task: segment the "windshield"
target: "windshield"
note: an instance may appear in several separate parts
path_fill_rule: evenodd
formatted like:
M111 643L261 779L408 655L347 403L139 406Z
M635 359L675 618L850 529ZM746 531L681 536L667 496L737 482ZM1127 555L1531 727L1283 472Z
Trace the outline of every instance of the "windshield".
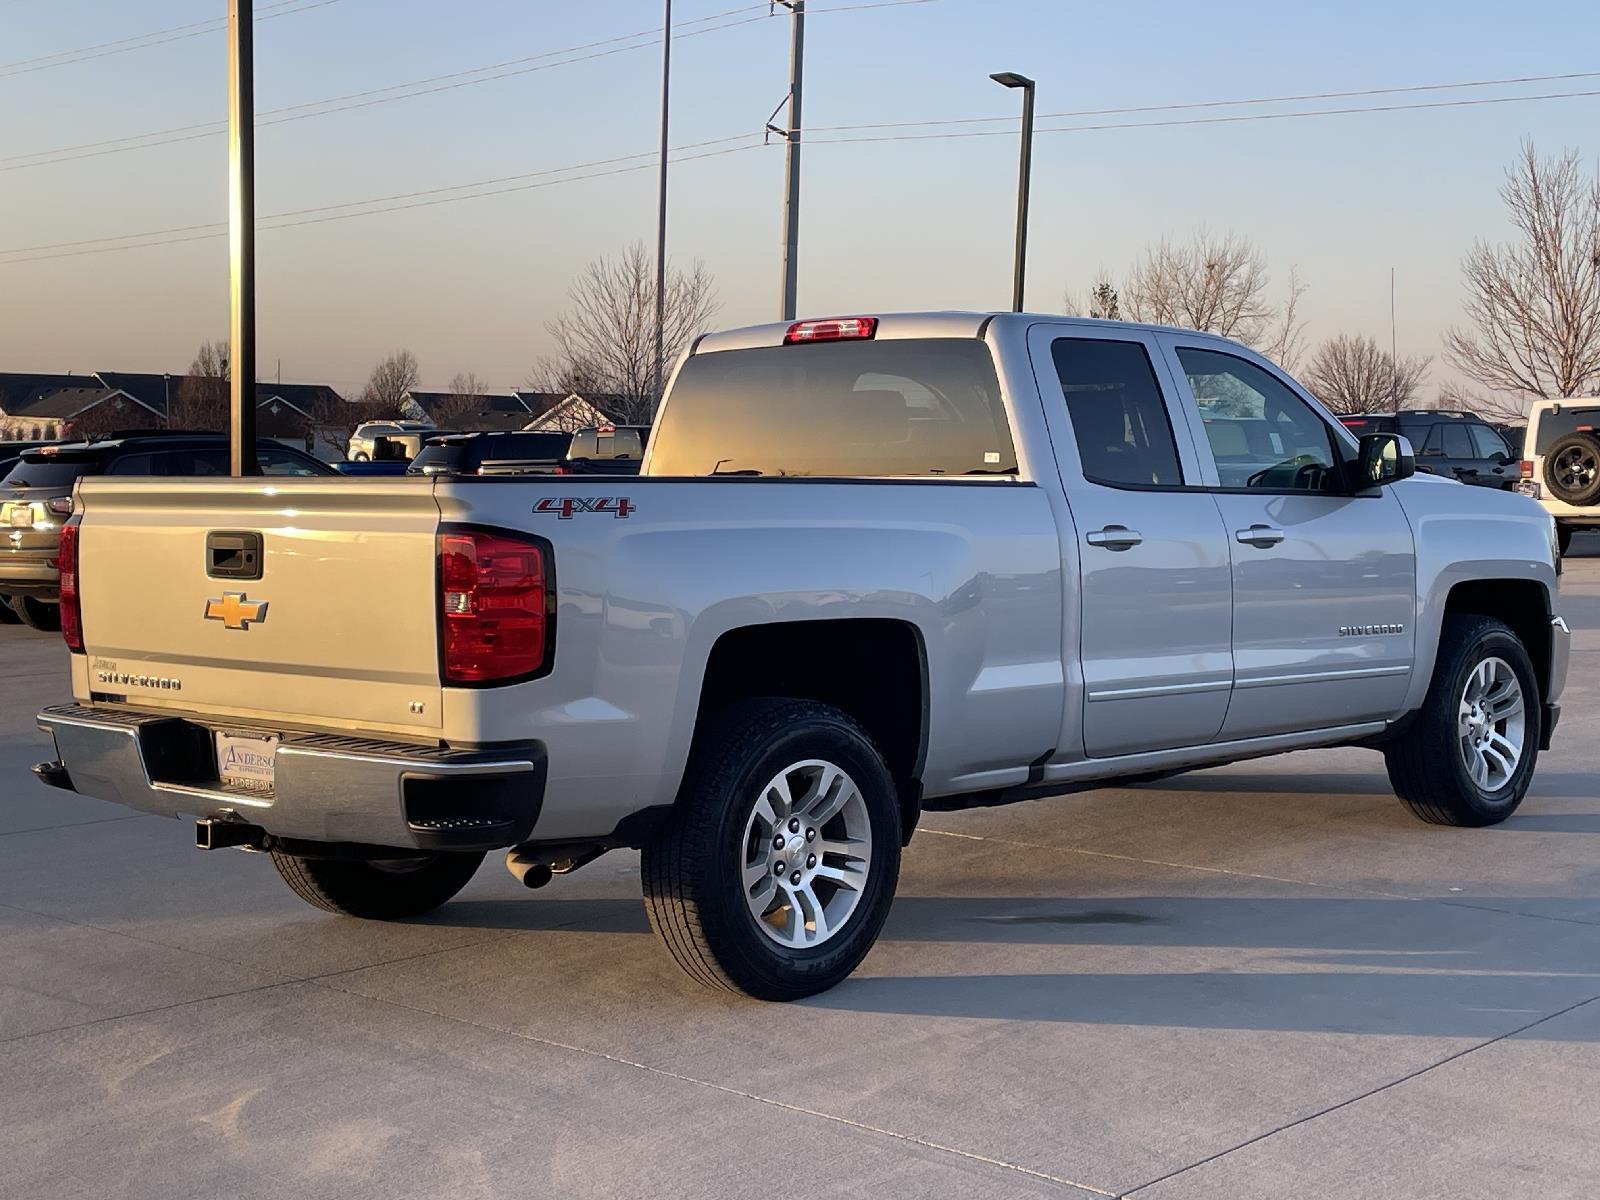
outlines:
M942 338L823 343L716 352L691 357L680 371L653 440L651 474L700 476L718 474L856 477L1015 474L1017 463L989 349L978 339Z

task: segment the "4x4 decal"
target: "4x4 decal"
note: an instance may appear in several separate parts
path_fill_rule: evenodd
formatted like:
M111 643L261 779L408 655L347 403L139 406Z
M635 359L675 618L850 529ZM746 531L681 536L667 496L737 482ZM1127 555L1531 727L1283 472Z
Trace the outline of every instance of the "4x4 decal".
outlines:
M636 510L629 497L546 497L540 499L532 511L538 513L555 513L563 520L571 519L576 513L608 513L619 519L626 519Z

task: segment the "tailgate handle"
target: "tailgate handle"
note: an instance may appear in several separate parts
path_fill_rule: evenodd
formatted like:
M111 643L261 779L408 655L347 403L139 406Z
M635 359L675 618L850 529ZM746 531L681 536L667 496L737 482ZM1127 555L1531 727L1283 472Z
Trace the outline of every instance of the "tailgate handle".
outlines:
M208 533L206 539L206 560L208 577L223 579L254 580L262 578L264 559L262 533L248 531L214 531Z

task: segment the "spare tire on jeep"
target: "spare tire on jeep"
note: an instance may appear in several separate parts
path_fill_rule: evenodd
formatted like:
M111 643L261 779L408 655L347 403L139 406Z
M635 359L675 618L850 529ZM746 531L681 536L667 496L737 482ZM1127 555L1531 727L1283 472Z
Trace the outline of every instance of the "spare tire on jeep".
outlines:
M1600 499L1600 436L1590 432L1574 432L1558 439L1545 454L1545 481L1552 495L1565 503L1582 506L1593 504Z

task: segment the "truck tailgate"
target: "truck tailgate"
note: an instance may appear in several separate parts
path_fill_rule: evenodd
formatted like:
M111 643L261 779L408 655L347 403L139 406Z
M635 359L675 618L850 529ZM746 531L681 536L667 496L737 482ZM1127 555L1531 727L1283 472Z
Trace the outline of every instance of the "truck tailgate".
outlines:
M431 480L273 478L182 481L94 478L80 484L79 583L90 696L93 700L228 715L273 723L419 732L440 727L441 715L435 596L437 510ZM248 560L259 540L259 566Z

